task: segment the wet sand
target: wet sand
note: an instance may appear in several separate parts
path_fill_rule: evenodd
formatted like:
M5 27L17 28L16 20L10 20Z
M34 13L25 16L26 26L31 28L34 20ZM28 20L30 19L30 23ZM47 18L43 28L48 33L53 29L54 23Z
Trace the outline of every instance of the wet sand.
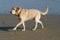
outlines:
M24 32L21 31L22 27L22 25L19 27L18 28L16 31L12 31L12 29L18 22L18 20L16 16L7 14L0 14L0 40L60 40L60 15L50 15L42 16L41 20L43 23L45 28L43 29L41 29L41 25L39 24L38 23L38 27L36 31L32 31L31 29L33 28L35 23L34 22L33 20L29 21L26 22L26 31Z

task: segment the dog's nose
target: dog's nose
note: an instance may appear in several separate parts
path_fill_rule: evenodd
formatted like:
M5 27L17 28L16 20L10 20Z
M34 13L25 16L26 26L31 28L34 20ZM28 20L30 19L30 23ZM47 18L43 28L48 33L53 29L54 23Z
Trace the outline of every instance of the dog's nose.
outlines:
M10 13L12 13L11 10Z

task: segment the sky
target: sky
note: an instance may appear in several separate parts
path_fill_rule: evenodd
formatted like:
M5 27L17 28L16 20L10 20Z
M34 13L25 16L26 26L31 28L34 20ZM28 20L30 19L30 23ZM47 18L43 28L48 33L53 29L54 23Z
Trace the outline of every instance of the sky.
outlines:
M30 9L34 8L32 9L37 9L43 11L44 13L45 9L45 6L48 6L49 10L49 12L47 13L52 14L60 14L60 0L0 0L0 15L1 13L4 14L2 13L6 14L5 13L9 14L10 10L11 10L12 6L21 6L23 8Z

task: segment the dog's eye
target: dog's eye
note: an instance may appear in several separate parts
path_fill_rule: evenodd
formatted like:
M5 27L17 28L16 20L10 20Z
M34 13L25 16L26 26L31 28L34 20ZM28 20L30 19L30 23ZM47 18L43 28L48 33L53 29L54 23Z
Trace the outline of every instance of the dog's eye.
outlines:
M13 10L15 10L14 8Z
M14 8L11 9L16 10Z

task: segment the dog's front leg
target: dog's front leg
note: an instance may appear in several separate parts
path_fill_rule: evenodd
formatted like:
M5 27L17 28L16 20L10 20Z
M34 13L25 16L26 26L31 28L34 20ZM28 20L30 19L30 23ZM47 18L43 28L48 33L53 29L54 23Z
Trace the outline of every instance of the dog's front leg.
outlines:
M25 24L23 20L23 27L22 31L25 31Z
M16 25L17 26L12 29L15 30L16 30L18 26L22 24L23 22L22 21L20 22Z

